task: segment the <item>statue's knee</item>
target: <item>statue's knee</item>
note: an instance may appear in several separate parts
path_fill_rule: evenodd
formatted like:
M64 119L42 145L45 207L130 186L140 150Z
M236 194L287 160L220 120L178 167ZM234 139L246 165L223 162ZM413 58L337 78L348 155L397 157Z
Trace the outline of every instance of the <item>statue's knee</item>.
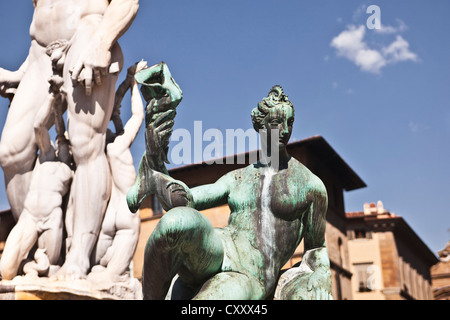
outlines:
M183 231L190 226L186 224L189 223L189 215L188 211L183 210L183 206L178 208L175 208L171 210L164 214L160 221L158 225L159 229L162 234L174 234L179 233Z
M204 221L200 213L194 209L186 207L177 207L167 212L158 223L157 230L158 231L151 235L157 238L154 240L163 240L171 247L179 245L186 241L191 241L203 229Z

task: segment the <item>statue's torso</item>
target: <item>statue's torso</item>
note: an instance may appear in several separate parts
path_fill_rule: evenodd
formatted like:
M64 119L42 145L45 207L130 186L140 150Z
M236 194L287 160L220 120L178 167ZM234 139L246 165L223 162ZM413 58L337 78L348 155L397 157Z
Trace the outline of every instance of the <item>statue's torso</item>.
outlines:
M299 162L292 158L289 162L288 168L277 172L271 172L266 168L251 166L231 172L233 182L228 199L231 212L228 226L226 228L229 232L238 233L248 239L249 250L257 249L260 261L266 266L261 274L257 277L261 278L269 284L276 281L270 278L279 271L292 255L300 242L302 237L304 215L310 208L312 201L310 189L310 181L318 178ZM256 258L252 255L253 263Z
M126 194L133 185L136 179L136 173L134 168L132 155L130 150L120 145L116 145L114 143L107 145L107 158L111 173L114 185L122 194Z
M304 212L309 208L312 199L309 191L315 186L311 183L313 179L318 179L306 167L293 158L289 162L288 168L276 172L266 168L254 165L229 173L234 177L228 198L228 202L233 216L247 211L256 212L263 212L267 206L273 216L281 222L284 221L288 223L302 218ZM256 218L259 215L255 213Z
M94 14L103 15L107 8L109 3L107 0L38 0L36 6L30 28L30 35L32 39L37 41L40 45L45 47L54 41L61 40L70 40L76 32L81 20L85 17Z
M73 174L72 170L64 163L57 161L48 161L41 164L37 164L33 172L29 190L24 204L25 208L32 214L42 217L48 215L56 208L61 206L63 196L67 193L71 183Z

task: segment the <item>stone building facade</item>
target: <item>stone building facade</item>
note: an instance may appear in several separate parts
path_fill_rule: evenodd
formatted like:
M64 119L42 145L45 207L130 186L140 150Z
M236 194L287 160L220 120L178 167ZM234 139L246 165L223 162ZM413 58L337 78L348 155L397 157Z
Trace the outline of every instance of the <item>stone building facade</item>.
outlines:
M438 263L431 268L432 286L433 293L434 299L439 300L450 300L450 240L444 249L438 252L440 259Z
M387 211L380 200L377 204L373 203L364 205L364 211L347 213L347 233L349 248L350 269L353 275L352 280L353 299L362 300L432 300L431 279L430 268L438 262L437 258L409 226L402 217Z

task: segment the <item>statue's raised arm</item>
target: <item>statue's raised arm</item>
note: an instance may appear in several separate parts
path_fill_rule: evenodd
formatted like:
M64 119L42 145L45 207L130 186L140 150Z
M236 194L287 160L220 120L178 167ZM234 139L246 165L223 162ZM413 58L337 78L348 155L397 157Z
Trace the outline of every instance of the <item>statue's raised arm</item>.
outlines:
M176 114L176 108L182 100L182 92L180 88L173 78L166 63L163 62L145 69L137 73L135 77L136 81L141 85L141 91L147 103L145 121L145 132L146 150L141 160L138 171L138 175L135 183L126 196L129 207L132 212L136 212L145 198L149 195L154 194L158 197L164 209L168 210L174 207L183 206L189 206L192 198L189 188L182 182L174 179L169 176L164 163L168 163L167 157L169 141L174 123L174 118Z

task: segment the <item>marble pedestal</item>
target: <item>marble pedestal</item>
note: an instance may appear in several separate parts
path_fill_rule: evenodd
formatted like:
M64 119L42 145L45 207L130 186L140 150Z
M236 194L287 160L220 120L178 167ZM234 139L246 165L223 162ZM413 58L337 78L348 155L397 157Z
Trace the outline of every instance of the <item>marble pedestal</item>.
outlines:
M141 285L137 279L131 278L126 281L106 284L95 284L83 279L67 281L55 280L48 278L40 278L18 277L10 281L0 281L0 300L142 300L142 290Z

